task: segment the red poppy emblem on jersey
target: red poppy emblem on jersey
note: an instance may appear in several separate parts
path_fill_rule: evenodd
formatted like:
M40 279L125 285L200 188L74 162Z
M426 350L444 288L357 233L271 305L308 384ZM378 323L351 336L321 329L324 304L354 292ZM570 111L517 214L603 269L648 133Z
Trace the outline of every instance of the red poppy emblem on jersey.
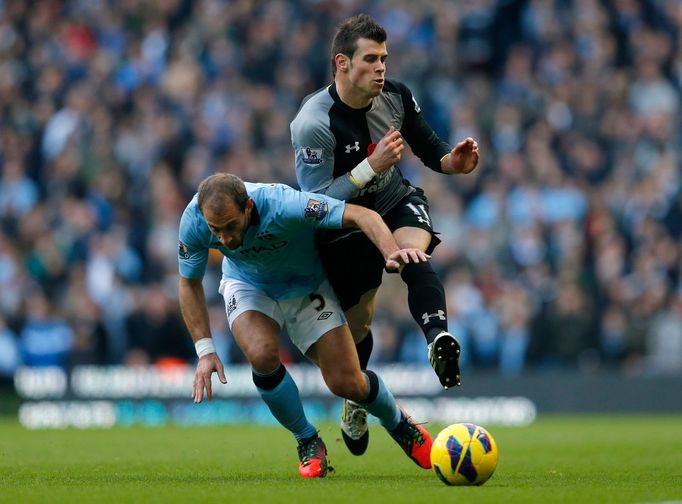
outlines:
M369 157L374 151L377 146L377 144L375 143L370 143L372 144L368 145L367 152Z

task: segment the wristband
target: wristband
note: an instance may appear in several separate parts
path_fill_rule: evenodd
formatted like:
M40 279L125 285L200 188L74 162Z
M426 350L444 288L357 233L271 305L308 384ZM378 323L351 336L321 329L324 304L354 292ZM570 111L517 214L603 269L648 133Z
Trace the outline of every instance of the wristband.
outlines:
M348 175L349 179L356 187L360 189L363 187L353 176L349 171Z
M359 188L363 187L373 179L376 174L369 163L368 158L366 158L349 172L349 177L351 181Z
M216 351L212 338L208 337L209 338L202 338L195 342L195 346L196 352L199 358L200 358L211 353L216 353Z

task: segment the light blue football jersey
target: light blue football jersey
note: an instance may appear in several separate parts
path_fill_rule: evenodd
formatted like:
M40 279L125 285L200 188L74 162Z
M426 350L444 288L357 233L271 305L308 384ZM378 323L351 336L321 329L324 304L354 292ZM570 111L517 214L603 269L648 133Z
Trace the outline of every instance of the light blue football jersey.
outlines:
M322 283L325 277L315 244L315 230L319 228L341 229L345 206L344 202L319 194L297 191L283 184L260 184L246 182L247 194L255 201L255 207L242 246L233 250L224 247L210 230L198 206L198 196L194 196L182 215L179 230L179 272L182 277L193 279L203 278L207 265L209 249L217 249L225 256L222 265L223 278L240 280L258 288L274 299L288 299L311 294Z

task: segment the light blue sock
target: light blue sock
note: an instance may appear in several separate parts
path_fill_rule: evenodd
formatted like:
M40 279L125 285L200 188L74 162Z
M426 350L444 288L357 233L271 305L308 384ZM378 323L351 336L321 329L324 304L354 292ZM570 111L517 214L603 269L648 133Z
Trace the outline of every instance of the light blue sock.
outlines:
M281 425L293 433L297 441L303 439L317 435L317 429L307 420L300 397L298 388L289 373L285 371L284 378L275 388L268 390L256 387L262 398L273 415ZM268 376L254 371L254 375L262 377Z
M370 370L363 371L366 376L369 385L368 402L359 403L371 414L379 419L381 424L389 431L395 429L401 420L401 413L392 394L385 385L380 377Z

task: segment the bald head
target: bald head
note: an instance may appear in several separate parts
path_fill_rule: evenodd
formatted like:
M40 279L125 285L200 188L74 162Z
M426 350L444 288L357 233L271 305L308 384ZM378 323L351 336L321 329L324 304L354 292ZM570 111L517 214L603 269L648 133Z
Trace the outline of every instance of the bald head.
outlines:
M200 183L198 190L198 203L200 210L204 213L209 212L215 214L223 213L228 206L235 205L241 213L245 210L248 199L248 195L243 181L235 175L222 173L209 176Z

